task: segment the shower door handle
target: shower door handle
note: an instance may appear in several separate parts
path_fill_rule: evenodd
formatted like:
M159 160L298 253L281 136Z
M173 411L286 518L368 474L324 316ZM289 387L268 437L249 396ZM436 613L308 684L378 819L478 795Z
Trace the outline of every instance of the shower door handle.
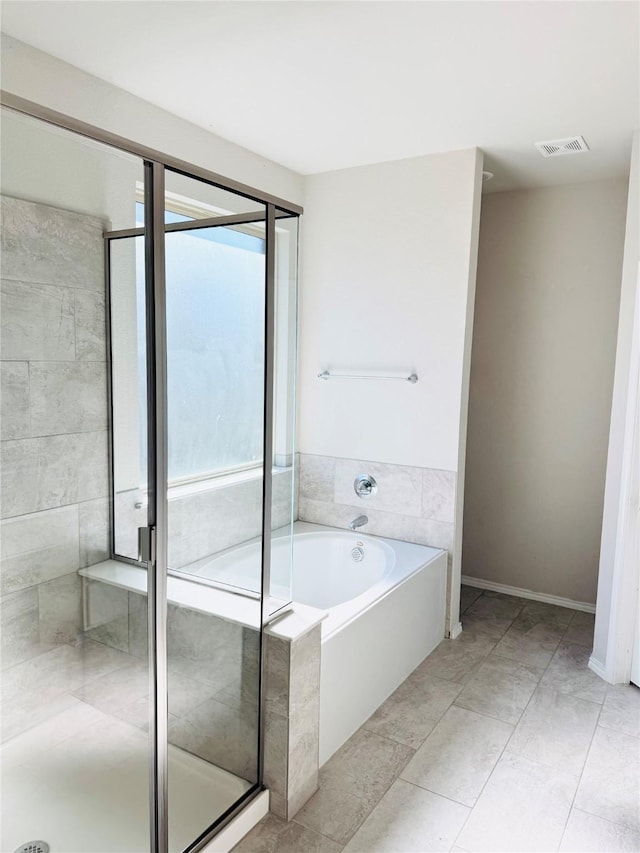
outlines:
M155 527L138 527L138 558L140 562L154 563L155 559L156 547L155 536L156 532Z

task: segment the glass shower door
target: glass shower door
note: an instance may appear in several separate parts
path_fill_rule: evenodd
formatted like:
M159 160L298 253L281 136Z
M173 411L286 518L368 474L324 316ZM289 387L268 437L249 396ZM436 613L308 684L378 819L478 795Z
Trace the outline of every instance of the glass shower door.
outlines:
M260 782L260 661L262 614L262 542L264 503L265 280L266 274L265 205L167 169L164 208L167 480L166 484L168 597L166 642L168 691L168 822L170 839L199 837ZM184 780L198 775L199 795L186 794ZM231 554L245 548L250 556L232 566Z
M109 509L111 431L104 232L135 226L135 197L144 183L143 160L27 116L2 109L2 235L2 329L0 359L2 382L2 498L0 506L0 581L2 693L2 804L0 849L12 851L39 839L67 853L136 853L149 848L149 666L144 597L114 582ZM123 280L136 270L121 253L116 260ZM130 607L133 596L143 603L141 608ZM126 313L135 321L135 303Z
M123 232L110 239L114 407L114 553L139 565L137 533L153 531L157 544L143 556L148 565L150 603L134 616L144 618L147 610L156 623L147 627L152 651L152 692L157 704L152 734L156 749L155 778L159 803L167 802L166 813L156 813L157 832L166 834L170 851L183 850L259 785L261 778L261 721L260 717L261 633L265 617L290 600L291 535L293 514L293 374L295 331L295 234L289 221L281 228L280 261L267 248L267 206L201 181L147 164L147 183L156 193L137 200L137 225L154 234L154 245L144 244L138 232ZM276 564L270 596L263 596L265 565ZM273 368L278 353L285 371ZM271 208L273 245L275 209ZM273 273L281 271L278 289ZM277 343L273 327L282 330Z

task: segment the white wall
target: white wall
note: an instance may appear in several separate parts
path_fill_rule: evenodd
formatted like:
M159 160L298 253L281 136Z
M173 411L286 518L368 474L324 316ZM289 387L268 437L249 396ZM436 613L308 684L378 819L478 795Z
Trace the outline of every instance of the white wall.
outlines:
M301 203L303 185L301 176L284 167L210 133L116 87L12 38L2 35L2 89L140 143L177 157L295 203Z
M627 186L625 181L606 181L569 186L485 195L482 203L467 447L467 479L464 516L463 575L587 603L595 602L608 434L616 342Z
M479 156L475 149L422 157L316 175L306 179L300 326L299 401L299 451L306 453L457 471L475 186ZM362 381L321 381L316 374L325 369L351 373L418 374L419 383Z
M476 148L315 175L305 180L298 387L299 391L299 447L301 458L300 518L344 527L360 512L365 511L370 519L365 531L444 548L450 553L447 627L455 635L459 628L459 595L462 492L455 493L456 481L464 483L464 454L481 183L482 155ZM354 476L363 466L361 460L369 461L370 472L380 478L378 496L361 505L352 488ZM316 375L325 369L344 373L418 375L418 383L365 380L319 380Z
M639 309L640 243L640 131L634 134L629 185L615 369L609 436L597 599L594 647L591 662L592 667L610 681L624 681L628 679L634 628L640 620L638 600L638 571L637 552L633 562L625 560L625 518L626 513L638 511L638 496L630 494L633 487L630 468L633 456L633 435L629 436L630 410L637 405L638 385L638 356L640 313ZM635 487L637 491L638 477L635 471Z

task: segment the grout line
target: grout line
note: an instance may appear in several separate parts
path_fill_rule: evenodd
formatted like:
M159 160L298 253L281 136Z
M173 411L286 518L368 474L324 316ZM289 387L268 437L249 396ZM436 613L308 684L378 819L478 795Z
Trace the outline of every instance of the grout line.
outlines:
M368 720L363 723L361 727L354 732L354 735L361 730L363 730L380 738L388 741L396 745L399 745L412 750L415 754L417 748L411 746L388 735L382 734L374 729L367 728L366 724Z
M472 713L490 720L499 722L511 726L514 730L520 721L523 712L520 713L517 722L514 723L488 713L489 712L479 711L457 704L455 699L450 707L454 706L459 709ZM537 684L533 691L537 688ZM509 741L511 738L510 734Z
M400 778L403 783L417 788L420 790L425 791L448 801L464 807L471 812L475 805L471 806L456 799L414 782ZM479 797L476 798L476 804Z
M371 806L366 814L353 830L349 837L347 844L370 816L396 781L400 778L401 774L416 753L416 749L384 735L381 735L366 728L364 723L351 737L352 737L358 732L363 730L395 745L402 746L412 751L398 771L397 775L391 780L379 797ZM350 793L359 800L364 802L359 791L350 790ZM330 836L326 836L336 843L341 843Z
M468 816L455 839L453 846L456 846L458 839L463 832L469 820L473 814L473 812L487 786L492 778L497 767L506 752L510 742L514 735L517 728L532 700L553 658L553 656L546 666L537 684L519 717L518 723L514 725L513 731L496 761L491 771L484 784L480 790L477 796L476 802L472 808ZM519 611L518 616L522 611L524 607Z
M601 815L590 812L583 808L578 808L574 806L571 811L576 811L598 819L605 821L615 827L621 828L632 832L640 836L637 827L615 821Z
M290 822L284 825L283 832L290 823L294 823L308 831L313 833L321 838L328 840L335 844L341 845L341 849L342 851L346 845L343 845L330 836L326 834L321 832L317 829L312 829L304 824L297 820L297 812L296 817L292 818ZM303 806L300 811L305 807Z
M603 699L591 737L579 775L578 781L571 802L558 847L561 845L565 835L569 820L573 810L578 791L582 782L585 768L593 745L593 741L596 733L604 705L604 701Z

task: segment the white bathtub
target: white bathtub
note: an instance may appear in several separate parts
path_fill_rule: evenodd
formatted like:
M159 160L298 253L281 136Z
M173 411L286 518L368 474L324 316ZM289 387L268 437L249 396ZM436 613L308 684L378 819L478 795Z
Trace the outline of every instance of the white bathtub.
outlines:
M444 637L447 558L444 550L303 522L294 525L292 596L294 601L326 611L322 629L320 724L320 764L324 763L388 697ZM227 584L257 591L260 583L260 542L252 542L191 568L199 575ZM288 599L291 546L289 538L275 536L272 549L272 595Z
M314 568L321 596L323 579L339 585L341 578L353 572L366 576L369 565L373 582L358 594L328 608L322 627L320 721L320 766L324 763L370 716L444 638L447 561L446 551L409 543L303 523L299 523L295 532L330 538L332 553L329 568L323 558ZM366 557L359 563L352 563L351 550L361 542ZM294 601L296 574L305 570L294 562ZM383 556L387 561L381 572L378 564ZM314 605L311 595L305 603Z

